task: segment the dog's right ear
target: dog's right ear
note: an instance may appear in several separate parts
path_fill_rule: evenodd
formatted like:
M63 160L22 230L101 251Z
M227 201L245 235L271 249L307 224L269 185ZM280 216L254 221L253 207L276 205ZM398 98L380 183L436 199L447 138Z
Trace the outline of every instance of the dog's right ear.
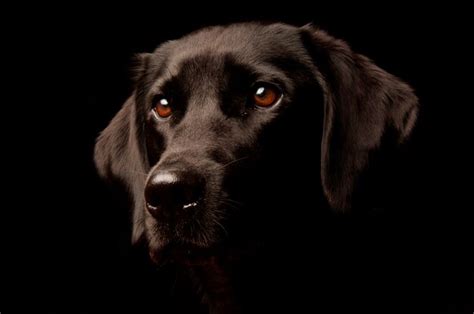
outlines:
M136 126L135 119L135 105L134 96L131 96L105 129L101 133L96 142L94 156L96 167L100 176L109 182L116 182L122 184L128 191L133 203L133 221L132 242L135 243L142 237L144 229L143 222L143 193L147 170L146 161L142 152L140 131Z
M109 182L116 182L126 187L132 200L133 208L133 221L132 242L135 243L141 239L144 233L144 203L143 194L146 177L149 167L146 155L143 115L139 115L139 110L136 104L137 92L135 91L127 100L122 107L109 124L101 133L96 142L94 154L94 159L96 167L100 176ZM144 64L148 55L141 55L137 58L138 62L135 71L137 81L144 76L146 63Z

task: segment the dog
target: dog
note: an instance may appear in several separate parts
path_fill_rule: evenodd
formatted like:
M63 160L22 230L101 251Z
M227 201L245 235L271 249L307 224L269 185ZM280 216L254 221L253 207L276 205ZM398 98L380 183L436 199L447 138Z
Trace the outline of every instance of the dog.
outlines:
M125 187L132 201L133 211L132 243L146 243L150 258L157 264L172 261L188 269L200 284L211 313L249 312L252 301L244 302L238 289L237 266L228 266L245 263L246 256L255 261L262 247L271 247L273 241L290 242L289 246L298 247L298 241L287 240L303 230L315 230L309 225L308 216L326 212L325 208L340 212L354 211L358 206L358 194L373 154L386 145L395 147L409 137L417 119L418 99L409 85L378 67L368 58L355 52L344 42L311 25L300 27L283 24L244 23L204 28L179 39L164 43L151 53L139 54L136 67L133 93L96 141L94 161L101 177Z

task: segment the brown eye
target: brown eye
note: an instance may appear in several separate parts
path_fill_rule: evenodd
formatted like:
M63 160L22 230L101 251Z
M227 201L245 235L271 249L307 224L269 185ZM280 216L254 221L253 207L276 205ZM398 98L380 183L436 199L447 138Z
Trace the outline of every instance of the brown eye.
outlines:
M254 90L253 99L254 104L259 107L267 108L272 106L276 104L280 100L281 96L281 91L275 86L268 84L258 84Z
M167 98L161 97L160 97L155 104L154 111L160 118L165 118L169 117L172 113L172 110L169 102Z

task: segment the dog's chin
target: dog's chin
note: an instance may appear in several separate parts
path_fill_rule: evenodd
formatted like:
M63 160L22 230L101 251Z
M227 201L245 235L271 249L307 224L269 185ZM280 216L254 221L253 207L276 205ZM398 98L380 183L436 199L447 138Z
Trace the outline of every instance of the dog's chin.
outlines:
M154 264L161 265L168 263L174 263L188 266L195 265L204 265L210 262L217 256L221 254L222 249L215 245L200 246L195 244L187 243L184 241L166 241L154 247L149 246L149 255Z

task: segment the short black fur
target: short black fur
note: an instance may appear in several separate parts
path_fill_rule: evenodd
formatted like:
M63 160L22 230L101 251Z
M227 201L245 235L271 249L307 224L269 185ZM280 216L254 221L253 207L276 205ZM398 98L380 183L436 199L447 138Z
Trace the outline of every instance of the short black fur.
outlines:
M302 230L308 230L308 218L324 219L331 216L329 209L345 211L352 207L360 178L369 167L370 156L384 146L395 147L409 136L417 116L418 100L408 85L375 65L367 58L353 52L346 43L308 25L301 28L282 24L235 24L224 27L205 28L175 41L164 43L152 53L140 55L135 91L96 142L95 161L101 177L126 186L133 201L133 242L146 242L150 255L157 264L171 259L186 266L202 286L211 313L257 312L258 278L247 275L249 282L236 275L241 265L255 264L258 270L262 244L270 256L278 256L276 248L287 241L298 247L293 240L299 236L285 234L285 224L301 225ZM185 210L160 213L154 217L147 209L144 195L157 175L167 171L183 173L184 180L199 177L202 191L197 206L186 212ZM270 109L257 108L249 101L250 91L260 81L276 85L283 92L281 101ZM166 94L173 101L173 115L168 120L161 120L151 111L158 95Z

